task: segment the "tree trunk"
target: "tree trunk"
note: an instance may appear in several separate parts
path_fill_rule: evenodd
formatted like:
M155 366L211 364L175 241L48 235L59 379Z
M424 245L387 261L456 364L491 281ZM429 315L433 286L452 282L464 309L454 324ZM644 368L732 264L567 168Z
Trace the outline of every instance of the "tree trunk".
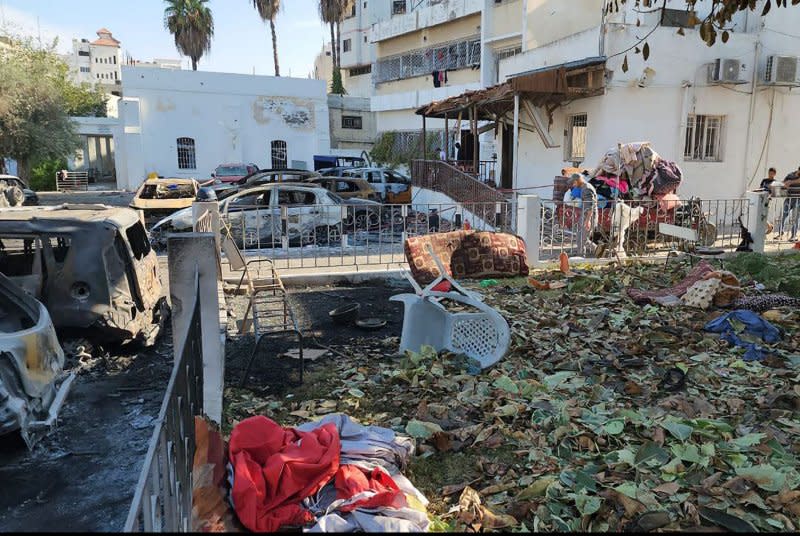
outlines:
M340 23L338 20L336 23L337 36L336 34L337 63L336 67L340 69L341 67L341 30Z
M272 41L274 60L274 64L275 76L278 77L280 76L279 61L278 57L277 44L277 39L274 21L271 18L270 23Z
M192 62L192 70L195 71L197 70L197 59L193 58L191 58Z
M336 49L335 42L336 44L335 31L335 26L333 21L330 22L331 42L331 49L333 69L332 70L336 69L337 62Z
M26 184L30 184L31 176L31 167L30 160L26 158L16 158L17 164L17 171L18 175Z

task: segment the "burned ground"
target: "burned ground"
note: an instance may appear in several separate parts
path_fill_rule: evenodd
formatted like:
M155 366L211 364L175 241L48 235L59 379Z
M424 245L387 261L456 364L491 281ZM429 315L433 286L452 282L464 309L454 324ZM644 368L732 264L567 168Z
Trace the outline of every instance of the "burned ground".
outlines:
M343 412L366 424L384 425L417 438L418 451L406 474L429 499L436 530L461 529L450 511L467 485L478 492L486 506L498 515L511 514L518 525L537 530L708 529L713 525L731 529L796 530L800 504L800 426L800 388L797 381L800 364L800 318L796 309L784 308L763 314L784 332L781 342L761 345L770 352L763 361L744 361L744 351L703 330L705 324L725 311L635 304L623 294L626 287L657 288L677 283L690 269L687 263L670 266L639 265L593 269L577 267L572 278L558 272L535 274L543 281L558 282L551 291L534 290L521 278L484 289L469 283L509 320L513 339L509 354L494 366L477 374L462 356L426 352L413 356L397 356L402 314L396 310L384 331L363 335L331 326L324 315L342 302L332 295L354 296L352 288L312 289L308 304L321 343L337 351L310 364L304 385L274 393L259 388L267 369L255 370L249 388L234 387L243 367L234 365L250 349L246 341L231 341L225 411L229 423L261 413L288 427L334 412ZM758 293L752 274L770 290L796 295L800 264L798 256L779 259L752 256L726 264L738 274L748 296ZM400 292L375 286L372 290L356 289L360 300L388 315L388 296ZM686 378L677 384L666 381L678 371Z

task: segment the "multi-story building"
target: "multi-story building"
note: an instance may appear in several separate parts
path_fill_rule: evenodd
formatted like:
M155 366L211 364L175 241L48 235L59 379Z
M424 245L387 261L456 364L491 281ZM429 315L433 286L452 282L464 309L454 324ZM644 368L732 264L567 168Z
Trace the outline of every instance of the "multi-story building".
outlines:
M710 198L738 197L759 184L769 167L777 167L780 176L796 169L800 160L793 145L793 118L800 117L800 79L800 36L795 29L800 23L800 8L773 9L765 18L760 16L765 0L759 0L755 11L739 11L713 46L707 46L699 36L699 23L711 13L712 1L699 0L691 13L685 0L672 0L666 9L637 10L632 0L620 5L619 11L607 12L605 0L587 0L578 8L562 0L520 0L505 2L485 1L483 6L480 84L462 74L457 79L460 91L448 100L450 90L434 89L434 93L389 91L389 86L381 87L382 63L390 59L384 48L401 37L392 37L404 28L418 28L431 17L418 12L415 25L402 19L377 25L372 31L378 46L378 87L373 102L378 111L378 128L405 128L409 108L439 100L427 121L429 128L449 112L451 129L454 115L477 113L481 127L497 144L499 184L517 191L537 192L531 188L548 186L565 166L594 168L606 152L620 143L648 141L663 158L676 162L684 172L680 195ZM389 70L408 84L419 60L405 55ZM469 17L448 17L447 28ZM464 90L491 87L491 91L470 94ZM637 47L642 51L647 43L648 57L634 52ZM418 29L408 35L426 35ZM491 97L491 105L480 101Z
M73 80L77 82L98 83L110 93L119 95L121 90L121 71L122 61L120 43L109 30L102 28L97 33L98 38L91 42L87 39L73 39L73 51L65 57Z

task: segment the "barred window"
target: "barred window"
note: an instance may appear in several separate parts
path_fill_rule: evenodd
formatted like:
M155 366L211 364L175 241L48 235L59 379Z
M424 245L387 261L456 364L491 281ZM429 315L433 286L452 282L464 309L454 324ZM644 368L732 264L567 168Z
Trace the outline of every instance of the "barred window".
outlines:
M684 155L684 161L705 161L722 162L721 145L722 132L724 125L724 116L694 115L688 115Z
M353 77L356 76L367 74L371 73L372 68L371 64L369 65L362 66L349 69L349 76Z
M362 117L358 116L352 116L342 115L342 129L362 129Z
M428 75L435 70L454 70L479 66L480 64L481 45L479 37L473 37L468 39L441 44L434 47L414 50L397 56L383 59L375 63L375 84L409 78Z
M271 143L271 160L273 169L287 169L287 143L282 140L273 140Z
M195 141L193 138L185 137L177 138L177 147L178 169L189 169L193 170L196 169L196 164Z
M342 43L343 48L343 52L347 52L351 51L352 47L352 43L351 39L345 39Z
M572 115L567 118L567 128L565 134L565 161L574 162L581 162L584 160L586 151L586 140L588 119L587 114L580 114Z
M406 0L394 0L392 6L392 15L405 14L406 12Z

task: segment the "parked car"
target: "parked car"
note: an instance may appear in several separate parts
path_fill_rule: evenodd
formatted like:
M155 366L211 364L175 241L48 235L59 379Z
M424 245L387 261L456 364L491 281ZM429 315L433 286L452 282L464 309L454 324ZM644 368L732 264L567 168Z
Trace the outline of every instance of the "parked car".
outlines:
M314 185L291 183L274 183L246 189L219 201L220 213L229 224L237 244L243 248L269 247L281 245L282 229L280 214L282 207L286 207L288 215L287 230L289 241L294 244L325 244L337 242L340 238L343 225L354 224L358 220L364 222L375 218L380 204L373 201L358 199L345 200L335 194ZM150 230L151 245L157 249L164 248L167 233L188 231L192 229L192 209L186 209L156 223ZM343 217L342 206L346 207Z
M227 163L219 165L211 175L212 178L221 183L235 183L241 180L241 179L260 170L257 165L252 163L247 164L243 163Z
M37 194L32 190L29 187L23 180L16 176L12 175L0 175L0 187L16 187L22 190L24 197L23 206L34 206L39 204L39 199Z
M378 194L366 180L355 178L333 177L314 177L305 180L306 182L319 185L345 199L356 198L374 200L379 200Z
M324 169L336 167L347 168L361 167L368 165L366 160L361 157L338 156L334 155L314 155L314 171L320 171Z
M261 170L243 178L237 183L221 185L215 185L213 188L221 200L250 187L274 183L301 183L311 178L320 177L318 173L310 171L297 169L271 169L269 170Z
M195 200L200 186L198 182L193 179L171 178L147 179L138 189L135 196L130 205L131 208L143 211L145 216L169 214L178 210L191 206Z
M412 197L411 179L398 172L387 168L373 167L365 167L341 171L341 175L346 178L360 178L365 180L370 184L380 197L381 202L392 204L406 204L411 203Z
M52 425L74 378L73 374L60 382L64 364L64 354L58 340L54 326L45 306L4 275L0 274L0 354L0 410L0 436L19 430L28 446L32 447L40 432L45 431Z
M65 339L86 339L93 344L139 342L149 345L154 343L166 313L166 301L159 277L157 257L151 248L144 228L135 210L97 205L61 205L51 207L11 208L0 211L0 271L46 306L63 343Z

